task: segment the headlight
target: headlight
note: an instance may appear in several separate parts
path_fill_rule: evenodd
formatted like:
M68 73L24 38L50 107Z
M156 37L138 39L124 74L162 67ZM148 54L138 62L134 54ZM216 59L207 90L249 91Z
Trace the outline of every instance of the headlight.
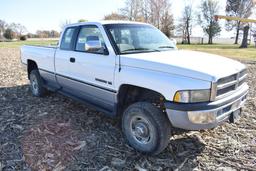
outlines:
M210 101L210 90L188 90L184 91L180 91L176 92L175 96L174 97L174 102L181 103L193 103L202 102L206 102Z

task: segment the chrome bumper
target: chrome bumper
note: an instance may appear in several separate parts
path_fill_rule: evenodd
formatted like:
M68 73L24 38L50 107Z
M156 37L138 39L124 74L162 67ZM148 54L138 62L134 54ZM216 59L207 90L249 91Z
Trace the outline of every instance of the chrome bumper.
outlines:
M176 104L169 102L166 103L166 111L169 119L171 123L174 127L180 128L188 130L197 130L208 129L213 128L230 119L235 114L240 112L245 103L249 88L247 84L244 84L240 89L228 97L212 102L208 103L186 104Z

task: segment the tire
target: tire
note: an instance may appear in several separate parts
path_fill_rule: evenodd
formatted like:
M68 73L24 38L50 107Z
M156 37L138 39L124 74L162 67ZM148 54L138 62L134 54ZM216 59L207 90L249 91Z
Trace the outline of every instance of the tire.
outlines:
M30 88L33 95L37 97L42 97L46 95L47 90L45 89L43 81L38 70L32 70L30 73Z
M147 154L156 155L163 151L167 146L169 142L170 137L171 127L169 120L164 112L163 112L158 108L152 104L147 102L139 102L129 106L124 112L122 119L122 129L127 141L132 147L141 152Z

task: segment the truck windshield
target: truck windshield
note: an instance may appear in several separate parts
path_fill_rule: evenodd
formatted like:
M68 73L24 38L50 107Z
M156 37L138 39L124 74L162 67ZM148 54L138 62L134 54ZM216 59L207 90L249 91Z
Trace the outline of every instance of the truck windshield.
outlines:
M139 24L107 24L109 25L105 25L106 30L110 36L114 45L116 49L119 54L141 53L148 52L156 52L171 50L176 49L176 45L167 37L159 30L153 27L154 26Z

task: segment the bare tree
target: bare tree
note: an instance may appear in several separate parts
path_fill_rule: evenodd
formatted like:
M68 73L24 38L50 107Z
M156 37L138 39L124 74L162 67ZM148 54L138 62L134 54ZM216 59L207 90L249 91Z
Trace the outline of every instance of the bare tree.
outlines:
M49 30L51 31L47 30L37 30L36 33L35 37L42 38L56 38L60 36L60 33L54 30ZM33 34L32 36L34 36Z
M169 1L170 0L149 0L149 10L150 8L149 17L149 22L155 26L159 29L169 37L172 35L172 31L174 30L174 25L173 16L171 13L171 5Z
M17 33L19 37L20 37L27 32L27 30L25 26L21 24L17 24L16 27Z
M11 40L15 38L16 38L16 34L11 28L7 28L4 33L3 36L7 39Z
M151 0L149 1L150 7L150 23L154 25L158 28L160 29L161 22L161 18L165 16L167 14L165 13L170 13L171 3L170 5L169 0Z
M0 20L0 40L2 38L4 33L7 28L7 26L8 26L6 22L2 20Z
M49 37L52 38L57 38L61 35L60 34L59 32L55 30L51 30L49 34L50 34Z
M226 5L226 14L229 16L231 16L243 18L247 18L251 16L253 7L254 7L254 3L253 0L227 0ZM226 25L226 29L230 31L231 30L235 29L236 31L235 45L236 44L238 44L239 35L240 31L245 25L240 21L228 21Z
M16 35L12 38L18 38L18 25L16 23L12 23L8 25L8 28L14 32L15 34L13 35Z
M19 23L11 23L9 26L10 29L16 33L15 35L17 36L14 38L19 38L24 34L28 31L27 30L26 27Z
M150 18L151 14L149 13L151 13L150 6L150 0L141 0L142 4L141 6L141 10L142 16L144 20L144 22L149 23L150 23Z
M0 21L0 38L2 35L5 31L5 30L10 29L7 31L7 35L13 35L11 36L7 36L10 37L15 38L19 38L27 32L27 30L25 26L19 23L12 23L8 25L5 21L1 20Z
M142 7L143 1L139 0L126 0L125 5L125 7L121 9L122 16L123 15L125 16L129 19L127 20L134 21L141 21L143 17L142 12Z
M199 16L199 23L202 27L204 31L208 36L208 44L213 44L213 38L218 35L221 31L221 28L218 22L219 21L215 21L214 17L217 13L218 15L219 7L219 1L215 0L205 0L201 2L200 11L201 9Z
M126 0L125 7L121 9L120 10L121 14L117 13L113 13L109 15L105 16L105 19L118 19L125 20L146 22L154 25L168 36L170 37L174 29L173 15L171 13L171 5L169 1L170 0Z
M183 42L186 43L190 44L191 43L190 41L190 37L192 33L193 14L192 5L192 1L188 2L190 3L185 3L185 5L183 11L182 17L180 18L180 22L178 26L178 31L181 32L183 38Z
M163 33L168 37L170 38L173 34L173 30L175 29L174 24L173 16L168 12L170 11L166 11L163 15L160 20L161 20L161 28L160 28Z
M104 20L126 20L129 19L125 16L124 15L112 12L111 14L104 16Z

